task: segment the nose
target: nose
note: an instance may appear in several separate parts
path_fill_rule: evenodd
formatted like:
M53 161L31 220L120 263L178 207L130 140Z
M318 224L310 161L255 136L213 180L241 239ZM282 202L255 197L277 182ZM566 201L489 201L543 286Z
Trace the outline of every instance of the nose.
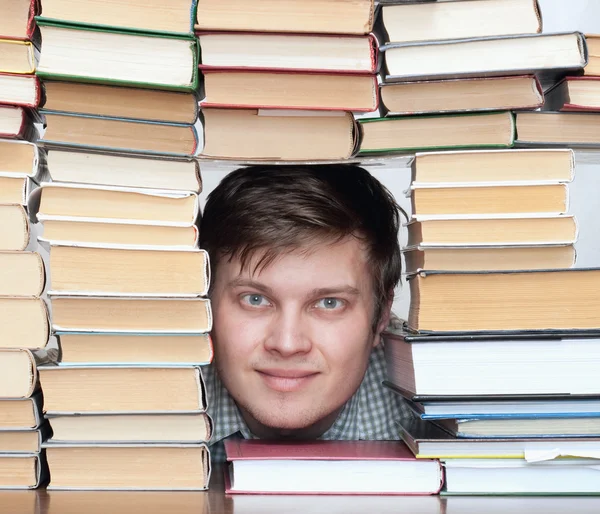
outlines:
M299 354L304 354L310 352L312 345L311 340L308 334L308 321L304 319L301 311L293 308L281 309L272 320L264 345L267 351L278 354L282 357L287 357Z

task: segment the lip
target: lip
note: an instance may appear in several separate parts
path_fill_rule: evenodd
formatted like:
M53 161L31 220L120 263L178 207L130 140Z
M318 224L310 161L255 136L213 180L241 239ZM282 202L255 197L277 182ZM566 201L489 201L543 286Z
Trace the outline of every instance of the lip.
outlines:
M301 370L288 370L271 369L267 370L256 370L264 382L269 388L279 392L291 392L298 391L305 387L316 377L318 373Z

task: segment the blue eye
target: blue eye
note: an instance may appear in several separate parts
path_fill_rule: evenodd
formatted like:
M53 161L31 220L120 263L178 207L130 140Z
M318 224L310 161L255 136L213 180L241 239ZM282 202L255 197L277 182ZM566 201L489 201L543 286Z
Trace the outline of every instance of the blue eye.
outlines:
M242 296L242 301L248 305L255 307L260 307L270 305L268 301L263 295L257 294L246 294Z
M335 310L341 308L343 304L342 300L335 298L323 298L318 301L316 305L318 308L322 308L326 310Z

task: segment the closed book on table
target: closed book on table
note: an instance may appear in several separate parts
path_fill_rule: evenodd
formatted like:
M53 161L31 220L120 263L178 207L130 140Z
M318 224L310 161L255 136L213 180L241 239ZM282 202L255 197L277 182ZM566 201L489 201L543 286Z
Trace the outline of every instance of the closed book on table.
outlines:
M253 0L250 4L244 0L222 0L217 3L211 0L198 0L196 28L202 30L221 30L244 31L329 33L340 34L367 34L372 30L374 18L374 0L357 0L347 4L341 9L338 0L288 0L284 3L277 0Z
M163 367L157 365L153 367L135 366L120 366L116 367L98 366L75 366L71 367L51 366L40 367L40 380L44 393L44 407L47 413L56 414L89 413L157 413L202 412L206 411L206 397L200 368L192 366L180 367Z
M46 276L44 264L42 258L38 252L28 252L0 251L0 295L9 296L35 297L41 295L44 289Z
M0 205L0 250L7 251L22 251L29 245L30 239L30 228L27 213L22 205Z
M436 494L440 489L443 481L441 467L438 461L417 461L406 446L396 441L330 441L292 442L229 439L225 441L225 449L229 467L226 476L226 493L265 494Z
M533 330L592 330L600 328L600 299L597 294L600 278L600 268L578 268L566 270L526 270L499 272L421 272L409 281L411 300L408 322L409 330L421 332L487 332Z
M527 145L557 145L562 146L567 145L575 147L595 147L600 145L600 112L521 112L516 115L517 136L516 143Z
M113 333L148 334L166 333L183 334L195 334L209 332L212 328L212 314L209 300L200 298L134 298L130 297L112 298L77 296L53 296L52 301L52 327L54 331Z
M26 454L39 453L41 450L41 443L46 440L50 432L48 423L44 423L40 428L31 430L0 430L0 454Z
M130 119L171 123L193 124L196 120L198 115L198 106L195 94L191 93L127 87L118 87L109 85L80 83L48 80L43 83L45 100L43 107L49 111L106 117L121 119Z
M228 71L204 70L204 98L200 105L207 107L231 107L277 109L339 110L343 111L368 112L376 110L379 103L379 89L376 77L371 75L286 72L238 71Z
M450 217L433 219L415 219L406 225L408 229L408 246L441 247L460 247L517 246L572 244L578 239L578 227L574 217L566 215L532 215L530 216L490 216L482 217L478 216L464 217L460 219Z
M187 412L183 413L162 414L98 414L52 415L48 417L52 426L52 436L48 441L54 443L88 443L92 444L107 443L138 443L151 444L168 443L176 441L180 443L199 443L208 441L212 433L212 421L206 413Z
M0 453L0 489L32 489L36 488L47 480L48 472L44 454L4 454Z
M4 140L0 140L0 173L7 176L22 177L30 177L37 180L40 173L40 157L38 148L36 144L26 141Z
M210 458L208 448L203 444L170 444L152 445L148 444L110 445L81 445L49 444L45 445L49 465L52 471L51 481L48 486L49 489L122 490L161 490L170 491L207 489L210 476Z
M48 294L110 296L202 296L207 294L210 281L208 253L199 249L180 250L158 249L138 249L114 247L83 246L79 245L51 245L49 271L51 279L51 290Z
M199 165L196 161L189 159L177 159L161 156L151 157L146 155L142 156L78 151L72 148L52 148L46 150L46 165L48 174L51 181L110 186L198 192L202 191L202 184Z
M4 174L0 172L0 203L5 204L13 204L26 205L29 194L37 187L37 183L29 177L17 177L10 175Z
M10 105L0 105L0 137L5 138L14 138L30 140L34 140L38 137L34 125L33 112L23 107L19 107Z
M27 74L34 74L36 67L35 50L33 44L29 41L22 41L9 39L5 39L0 36L0 73Z
M201 157L248 160L341 160L353 156L357 136L354 119L350 112L329 112L239 109L218 109L211 108L203 110L204 124L204 146Z
M47 126L41 142L46 145L63 145L100 150L108 150L125 152L190 156L196 152L198 143L196 131L193 125L139 121L140 120L114 119L94 116L69 114L47 111L43 111Z
M39 80L35 75L24 75L12 73L0 73L0 104L16 105L26 107L35 108L39 105L41 94L41 88Z
M550 89L547 93L545 104L545 108L549 110L564 111L600 111L600 77L583 76L579 77L567 77Z
M381 11L382 21L387 37L386 41L395 42L410 42L469 38L491 36L515 35L542 32L542 21L537 0L488 0L484 2L468 0L454 2L424 2L400 3L396 5L382 5Z
M378 59L377 42L374 36L354 36L323 34L301 34L230 32L199 32L198 37L201 50L200 67L204 72L213 69L281 71L374 74L378 69Z
M37 14L39 7L37 0L3 0L0 5L3 15L0 21L0 37L23 40L30 39L33 37L35 30L34 16Z
M600 76L600 34L586 34L585 37L588 50L588 62L585 67L583 71L584 75L596 76Z
M544 95L538 79L532 75L489 77L390 83L381 84L381 101L388 111L388 115L405 115L431 113L457 112L534 109L541 107L544 102Z
M81 221L171 226L189 226L195 223L199 210L199 202L197 194L190 192L176 192L100 186L60 183L44 183L29 199L30 212L36 213L37 220L43 222L47 220Z
M416 150L481 147L511 147L514 141L514 119L510 112L453 115L397 117L369 119L360 119L359 124L362 137L360 143L359 154L383 152L412 152Z
M146 33L136 33L120 31L110 28L102 29L82 26L62 25L46 20L39 20L44 47L37 70L38 75L44 79L67 80L116 84L162 89L168 89L192 91L197 86L198 77L196 41L190 36L175 36Z
M446 41L433 41L422 43L391 43L381 47L386 70L384 75L385 81L401 81L422 79L461 78L475 76L493 76L520 75L534 73L544 75L544 80L567 74L583 68L587 62L587 51L583 34L577 33L544 34L457 39Z
M85 25L93 27L116 28L132 31L150 32L187 35L193 32L193 26L195 19L195 3L187 0L173 0L166 4L158 0L129 0L125 3L121 2L111 3L98 2L85 6L79 3L66 0L46 0L43 11L43 16L37 18L38 22L51 21L67 24Z
M0 398L13 398L18 399L30 397L38 388L38 365L45 363L52 362L56 357L55 352L47 352L44 350L34 351L23 348L0 348Z
M165 334L143 335L114 333L113 334L64 332L55 334L58 338L61 352L61 366L88 364L89 365L154 365L158 364L171 365L200 365L209 364L213 357L213 345L209 334Z
M0 325L3 329L3 336L0 340L0 348L24 348L33 349L42 348L47 345L49 334L49 328L48 313L45 301L40 297L0 296ZM11 353L8 349L5 358L11 361L15 360L21 363L34 362L34 357L26 351L22 354ZM5 396L0 393L0 397Z
M12 399L0 399L0 430L30 430L38 427L42 421L42 396L40 390L28 398Z

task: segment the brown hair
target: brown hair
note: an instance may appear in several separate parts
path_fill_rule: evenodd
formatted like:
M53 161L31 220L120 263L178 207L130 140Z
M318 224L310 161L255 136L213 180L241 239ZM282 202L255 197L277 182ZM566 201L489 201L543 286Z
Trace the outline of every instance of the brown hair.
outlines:
M283 252L293 250L319 240L339 241L351 235L360 239L367 249L376 295L374 329L381 318L383 306L390 300L401 273L401 256L398 239L400 209L390 192L364 169L353 165L288 165L254 166L241 168L227 175L208 197L200 227L200 247L208 251L215 270L219 259L238 257L243 268L248 265L249 259L258 251L263 253L256 267L266 266Z

